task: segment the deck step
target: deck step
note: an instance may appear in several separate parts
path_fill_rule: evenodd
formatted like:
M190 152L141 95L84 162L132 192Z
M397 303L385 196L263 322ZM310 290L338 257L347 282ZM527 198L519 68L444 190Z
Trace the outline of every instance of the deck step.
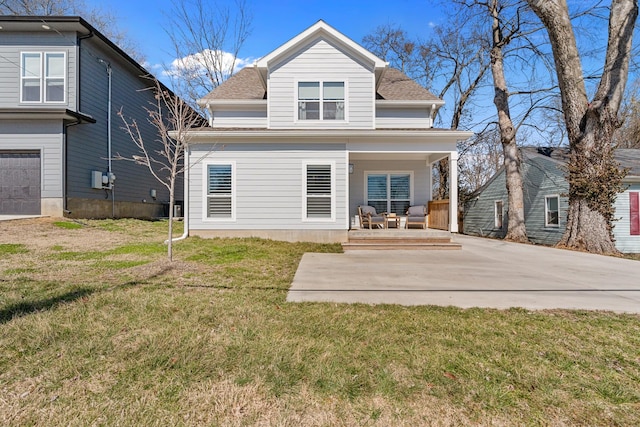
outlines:
M459 250L463 247L458 243L451 242L445 243L414 243L410 242L376 243L359 243L350 242L344 243L342 245L344 251L351 250Z
M404 238L394 238L364 237L354 237L349 239L349 243L370 244L390 244L388 245L412 243L413 244L445 244L451 242L451 238L447 237L425 237L421 238L417 237Z

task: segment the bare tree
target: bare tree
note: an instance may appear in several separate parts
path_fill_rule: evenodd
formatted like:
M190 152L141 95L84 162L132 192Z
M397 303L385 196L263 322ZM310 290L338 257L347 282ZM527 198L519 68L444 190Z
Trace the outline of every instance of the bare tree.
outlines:
M614 146L618 148L631 148L640 149L640 79L636 79L631 85L625 98L620 108L621 126L614 134Z
M454 15L451 22L445 27L437 27L432 38L426 41L412 39L401 27L389 25L379 27L363 38L363 45L377 55L383 58L428 89L434 90L434 79L443 84L436 96L442 98L449 96L453 101L453 108L448 126L453 130L461 127L470 128L472 124L468 110L473 97L484 80L489 67L488 44L487 39L479 32L477 27L470 26ZM444 159L434 165L435 200L448 198L449 191L448 174L449 176L448 159ZM464 27L464 31L459 30Z
M189 131L205 123L204 119L187 103L170 91L159 82L153 78L155 86L149 90L154 90L155 99L145 110L148 114L148 122L157 129L157 140L145 140L135 119L127 119L121 109L118 114L122 119L124 124L123 128L129 135L139 150L139 154L134 155L130 158L116 155L114 159L131 161L147 167L156 180L169 190L168 259L172 262L173 216L173 208L175 201L175 186L177 178L185 171L184 155L189 139Z
M472 24L466 26L466 31L460 33L459 28L463 26L463 21L467 21L460 15L454 15L452 23L445 28L438 27L428 49L434 52L438 60L438 71L445 79L445 84L437 95L443 99L448 93L452 95L453 101L453 110L449 125L449 129L457 129L463 125L463 121L469 114L471 100L485 80L489 66L489 44L487 39L476 25ZM435 165L437 173L437 185L435 195L435 199L444 199L449 197L449 164L448 159L443 159ZM472 124L467 120L464 127L470 128ZM476 142L486 141L482 138L476 138ZM463 157L459 161L465 162Z
M562 104L571 152L568 168L569 192L569 207L567 227L560 244L565 246L598 253L617 253L612 237L613 202L621 187L623 175L613 157L612 139L619 122L617 117L624 93L627 80L632 46L632 38L638 13L638 0L612 0L610 8L607 46L604 66L597 90L591 102L587 97L581 61L567 5L565 0L527 0L530 6L546 27L551 43L562 100Z
M239 55L242 48L251 31L252 17L244 0L237 0L233 8L222 4L218 1L210 2L202 0L172 0L173 7L169 16L168 34L173 42L176 58L167 68L176 83L174 87L178 94L189 101L197 109L196 101L217 87L235 72L240 62Z
M131 39L127 35L118 25L119 21L118 17L110 10L103 7L88 7L83 0L0 0L0 14L36 16L52 16L75 15L81 16L137 61L142 63L144 56L141 52L139 46Z

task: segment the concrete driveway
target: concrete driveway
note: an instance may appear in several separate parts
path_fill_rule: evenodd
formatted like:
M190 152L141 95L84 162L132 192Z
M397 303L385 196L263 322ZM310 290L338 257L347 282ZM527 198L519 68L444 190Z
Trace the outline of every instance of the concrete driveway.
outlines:
M640 261L636 261L536 246L459 235L453 239L463 245L461 251L351 251L341 254L326 254L308 253L303 256L287 298L291 303L303 301L384 304L456 306L466 308L472 307L544 309L577 309L640 313Z

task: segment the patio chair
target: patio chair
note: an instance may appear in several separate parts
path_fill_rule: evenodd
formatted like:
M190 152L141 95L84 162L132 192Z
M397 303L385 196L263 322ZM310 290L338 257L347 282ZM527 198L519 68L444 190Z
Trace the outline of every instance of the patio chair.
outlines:
M422 228L427 229L427 211L425 205L418 205L416 206L410 206L406 213L407 216L405 224L405 228L410 228L411 225L418 225Z
M375 207L371 206L358 206L358 212L360 223L361 228L367 228L371 229L376 228L385 228L386 224L385 217L384 213L381 214L377 213Z

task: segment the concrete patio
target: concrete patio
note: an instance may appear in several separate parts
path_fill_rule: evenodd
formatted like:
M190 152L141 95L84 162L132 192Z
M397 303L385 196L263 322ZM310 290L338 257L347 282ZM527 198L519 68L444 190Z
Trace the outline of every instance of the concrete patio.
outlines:
M307 301L353 303L454 306L466 308L483 307L502 309L517 307L535 310L542 309L567 309L606 310L618 312L640 313L640 261L629 260L531 245L525 245L460 235L456 235L453 240L462 244L462 249L454 251L349 251L342 254L324 254L308 253L303 256L287 298L291 302Z

